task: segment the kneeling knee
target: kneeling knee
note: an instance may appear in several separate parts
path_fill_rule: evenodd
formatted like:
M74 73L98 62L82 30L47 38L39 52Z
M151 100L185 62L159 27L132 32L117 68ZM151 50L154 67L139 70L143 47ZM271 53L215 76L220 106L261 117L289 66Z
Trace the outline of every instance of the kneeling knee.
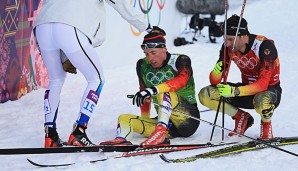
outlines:
M275 105L272 102L272 100L270 94L266 92L264 92L256 95L254 99L254 107L256 111L256 112L260 114L262 118L262 120L270 120L272 116L275 109Z
M199 93L198 95L200 103L206 106L209 102L210 100L214 100L218 101L220 99L220 95L218 90L216 90L218 89L212 86L208 86L203 88L202 88Z
M202 105L205 105L206 103L206 99L208 98L209 100L210 97L208 93L208 87L205 87L201 89L198 95L199 100Z

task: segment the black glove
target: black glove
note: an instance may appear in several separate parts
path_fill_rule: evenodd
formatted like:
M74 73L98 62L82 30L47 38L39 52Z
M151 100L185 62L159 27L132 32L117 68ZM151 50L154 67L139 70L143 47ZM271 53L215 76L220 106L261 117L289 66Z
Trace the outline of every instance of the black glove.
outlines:
M150 23L147 30L148 33L159 33L163 35L164 36L166 36L166 32L162 29L157 26L153 26L153 28L151 28Z
M135 104L139 107L143 105L145 101L145 99L157 94L158 92L158 91L156 87L150 87L152 88L147 88L144 90L138 92L134 95L133 100L133 105L135 105Z
M66 72L74 74L77 74L76 66L75 68L72 63L71 64L70 60L65 60L67 61L64 61L62 65L63 65L63 68Z

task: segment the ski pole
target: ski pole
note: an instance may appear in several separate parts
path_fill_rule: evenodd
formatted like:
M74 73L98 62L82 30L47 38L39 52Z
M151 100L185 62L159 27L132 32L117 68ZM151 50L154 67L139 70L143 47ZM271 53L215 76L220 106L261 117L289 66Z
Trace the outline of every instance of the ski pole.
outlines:
M202 113L207 112L209 111L212 111L212 109L206 109L198 112Z
M226 58L227 44L226 40L227 32L227 15L228 1L226 0L224 2L225 14L224 31L224 67L223 71L224 77L224 84L226 84L227 77L228 75L228 71L230 71L226 69ZM214 120L214 124L216 124L220 108L222 102L223 105L222 110L222 126L224 127L225 109L224 110L225 102L225 97L221 96L219 102L218 107L216 111L215 119ZM210 138L210 141L212 141L213 136L215 128L215 126L213 126ZM224 129L222 129L222 141L224 141ZM230 66L230 61L228 62L229 66Z
M206 109L198 112L202 113L207 112L209 111L212 111L212 109ZM135 96L133 95L127 95L127 98L132 98ZM148 100L150 99L146 99L146 102L151 103L153 103L154 105L153 101Z
M237 38L240 26L241 22L245 7L246 3L246 0L243 1L242 10L241 11L239 20L236 32L235 38L233 43L232 50L234 52L235 45Z
M159 104L149 100L146 101L149 102L149 101L153 104L160 107L164 108L168 110L174 111L184 115L195 120L204 122L209 124L210 125L215 126L220 128L234 133L240 136L242 136L255 141L257 142L268 146L281 151L292 155L298 157L298 154L295 153L278 147L269 143L263 141L259 139L253 138L249 136L243 134L243 135L240 134L234 131L224 127L218 125L197 117L191 115L185 112L175 109L173 109L169 107ZM133 95L127 95L128 98L132 98L135 96Z
M212 129L210 139L210 143L212 140L215 128L214 124L215 125L216 124L219 112L221 104L222 102L224 107L224 102L223 97L220 97L220 98L217 110L216 111L215 119L214 120ZM222 114L224 115L224 110ZM222 126L224 126L223 124Z
M224 63L226 62L226 58L227 46L227 16L228 4L228 0L225 0L225 20L224 37ZM223 106L222 109L222 127L225 127L224 123L225 121L225 97L222 97ZM222 142L224 142L224 129L222 129ZM224 79L224 83L226 84L227 77L228 73L226 73ZM226 70L226 65L224 65L224 70ZM230 67L230 63L229 61L229 65ZM219 106L220 108L220 105Z

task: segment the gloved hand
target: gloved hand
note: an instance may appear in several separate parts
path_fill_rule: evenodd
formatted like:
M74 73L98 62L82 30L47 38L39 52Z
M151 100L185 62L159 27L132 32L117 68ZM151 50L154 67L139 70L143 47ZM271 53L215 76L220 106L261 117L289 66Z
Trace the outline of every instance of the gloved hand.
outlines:
M219 74L223 71L223 66L222 68L223 64L223 61L218 61L220 62L217 62L213 70L214 73Z
M217 84L216 87L218 88L219 92L220 95L224 97L234 97L235 95L234 93L235 87L231 86L227 84Z
M77 71L75 67L74 67L70 61L71 60L66 59L68 60L64 61L62 65L63 65L63 69L67 72L74 74L77 74Z
M159 33L163 35L164 37L166 34L166 32L162 29L157 26L153 26L153 27L152 29L149 23L148 29L146 31L149 33Z
M158 94L158 91L156 87L150 87L152 88L147 88L144 90L138 92L134 95L133 100L133 105L135 105L135 104L139 107L143 105L145 101L145 99L157 94Z

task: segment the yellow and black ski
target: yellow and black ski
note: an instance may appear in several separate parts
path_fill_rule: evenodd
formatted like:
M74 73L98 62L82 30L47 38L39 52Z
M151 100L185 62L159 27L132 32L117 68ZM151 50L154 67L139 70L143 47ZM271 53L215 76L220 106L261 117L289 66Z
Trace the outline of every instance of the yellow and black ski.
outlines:
M163 161L170 163L179 163L190 162L194 161L198 159L209 158L213 158L235 154L247 151L262 149L269 147L274 147L287 145L298 144L298 137L278 137L264 141L259 140L257 141L250 141L245 143L239 144L234 145L220 149L204 153L188 157L175 159L170 159L165 156L165 155L161 154L160 157ZM297 158L297 154L278 148L278 149L296 156Z

